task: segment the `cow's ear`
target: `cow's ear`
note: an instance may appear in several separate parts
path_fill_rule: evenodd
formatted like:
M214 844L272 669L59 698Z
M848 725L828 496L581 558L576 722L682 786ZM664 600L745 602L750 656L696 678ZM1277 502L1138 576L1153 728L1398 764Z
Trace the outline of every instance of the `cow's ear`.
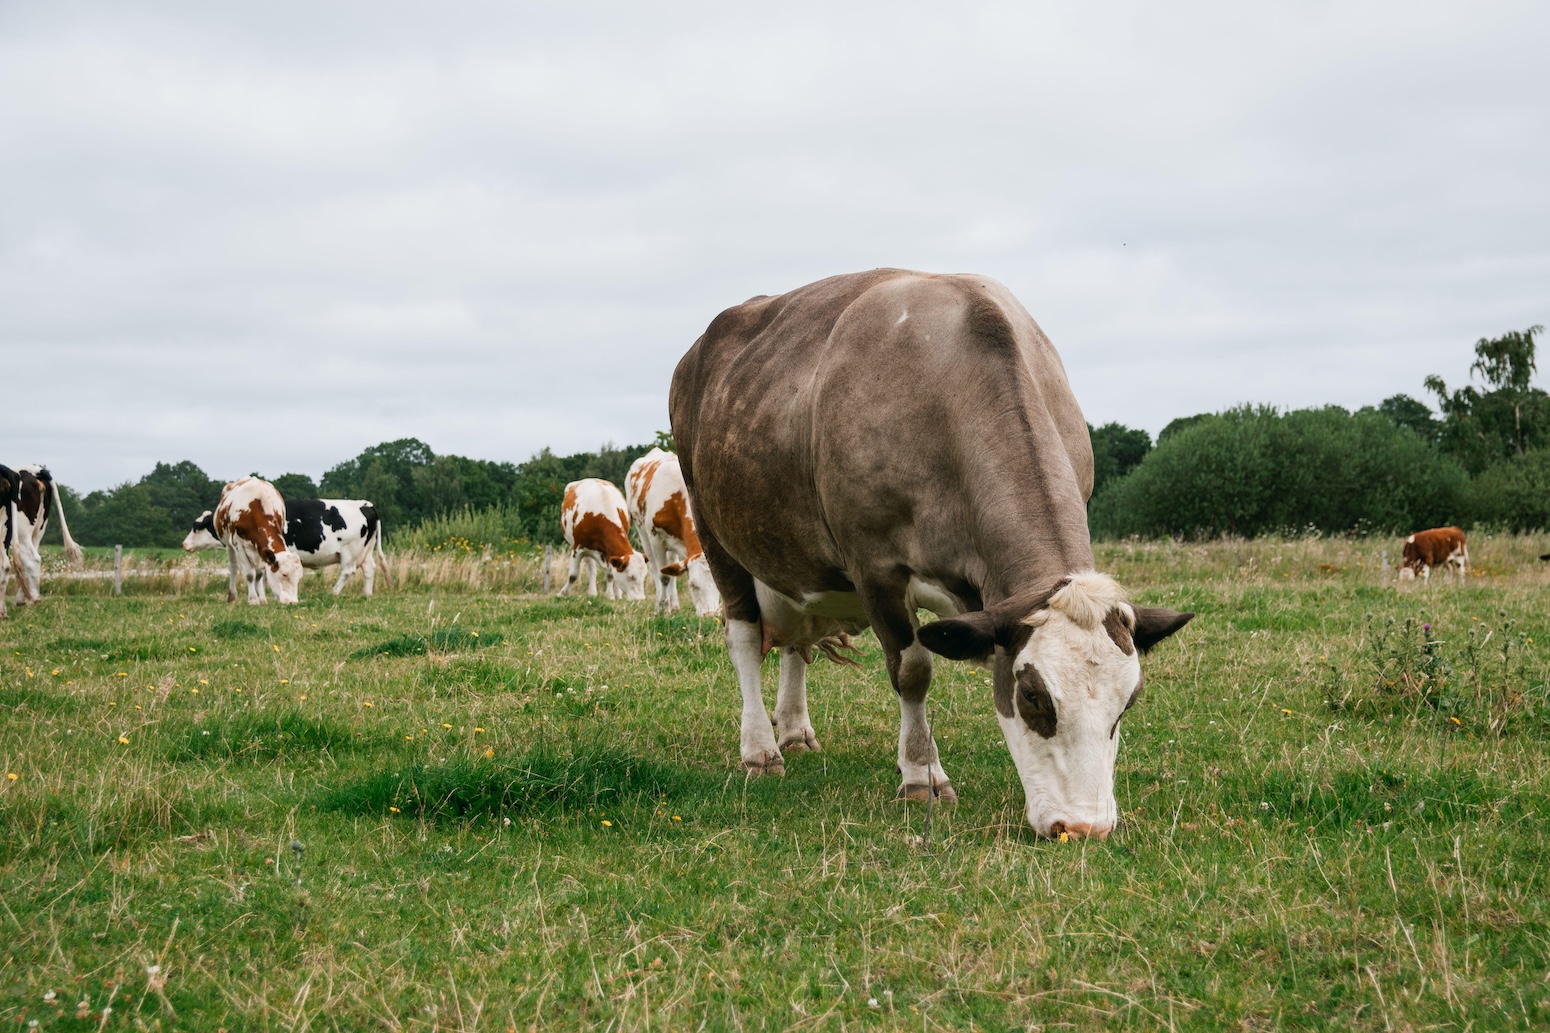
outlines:
M1135 645L1144 653L1159 642L1175 633L1183 627L1196 615L1192 612L1179 612L1164 608L1153 608L1141 606L1133 606L1137 620L1134 635Z
M987 661L993 655L996 645L996 623L991 613L982 610L932 622L917 629L917 639L929 650L948 659Z
M685 563L676 561L665 565L660 569L661 574L671 577L678 577L685 573L686 569Z
M621 573L627 570L629 562L627 558L620 556L609 557L609 564L617 571Z

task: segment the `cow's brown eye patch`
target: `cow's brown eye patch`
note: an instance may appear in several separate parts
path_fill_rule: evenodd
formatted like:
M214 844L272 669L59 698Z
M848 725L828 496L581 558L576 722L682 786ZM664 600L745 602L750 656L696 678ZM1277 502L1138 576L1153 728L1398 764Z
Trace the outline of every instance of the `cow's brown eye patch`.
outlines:
M1140 697L1144 684L1144 674L1138 681L1136 688L1133 691L1120 715L1116 719L1114 723L1111 727L1110 738L1113 739L1116 735L1119 722L1126 712L1133 707Z
M1023 720L1034 732L1046 739L1053 737L1056 731L1057 719L1055 703L1036 667L1030 663L1019 671L1016 678L1016 694L1017 708Z
M1135 651L1132 633L1120 609L1117 607L1110 610L1104 619L1103 624L1105 629L1118 648L1126 655L1133 655Z

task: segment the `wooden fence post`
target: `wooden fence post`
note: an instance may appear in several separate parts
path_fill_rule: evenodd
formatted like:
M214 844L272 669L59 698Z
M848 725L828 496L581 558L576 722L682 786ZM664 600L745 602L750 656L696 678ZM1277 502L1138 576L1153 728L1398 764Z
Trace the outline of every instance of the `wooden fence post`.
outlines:
M552 545L547 543L544 547L543 576L543 593L548 594L551 589L551 575Z
M120 544L115 546L114 553L113 586L113 595L117 596L121 595L122 587L122 562L123 546Z
M1386 582L1389 578L1389 568L1388 553L1385 548L1381 554L1381 572L1382 580Z

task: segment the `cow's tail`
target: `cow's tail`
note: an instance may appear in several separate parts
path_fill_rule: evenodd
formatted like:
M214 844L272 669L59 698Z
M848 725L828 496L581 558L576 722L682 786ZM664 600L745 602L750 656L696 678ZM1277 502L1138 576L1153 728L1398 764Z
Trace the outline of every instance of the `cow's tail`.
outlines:
M373 545L384 580L388 587L392 588L392 580L391 573L382 543L384 527L382 521L379 517L375 531Z
M67 560L74 566L80 566L83 561L83 554L81 548L73 539L70 534L61 500L57 481L50 477L50 488L65 548Z

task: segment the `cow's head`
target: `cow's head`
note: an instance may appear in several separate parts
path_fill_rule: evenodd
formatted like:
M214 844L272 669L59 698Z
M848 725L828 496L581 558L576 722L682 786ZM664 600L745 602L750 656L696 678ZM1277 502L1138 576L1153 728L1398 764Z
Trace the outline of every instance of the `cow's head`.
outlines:
M1184 626L1194 614L1130 605L1113 579L1092 571L1063 578L1053 591L1031 602L1014 600L992 608L928 624L918 631L920 642L934 652L953 659L994 660L994 696L998 717L1026 794L1026 816L1039 835L1106 838L1118 820L1113 789L1119 719L1141 696L1142 678L1138 655Z
M646 599L645 586L649 572L646 557L639 552L633 551L626 555L611 556L608 561L611 568L610 576L620 597L626 600L640 601Z
M223 548L223 544L215 533L213 513L207 510L194 522L191 529L181 544L185 551L192 552Z
M289 548L266 556L265 577L280 604L296 604L299 599L299 585L304 571L298 555Z
M719 615L721 610L721 599L707 560L701 552L687 560L670 562L661 568L661 574L670 577L678 577L686 574L690 597L698 616L711 617Z

